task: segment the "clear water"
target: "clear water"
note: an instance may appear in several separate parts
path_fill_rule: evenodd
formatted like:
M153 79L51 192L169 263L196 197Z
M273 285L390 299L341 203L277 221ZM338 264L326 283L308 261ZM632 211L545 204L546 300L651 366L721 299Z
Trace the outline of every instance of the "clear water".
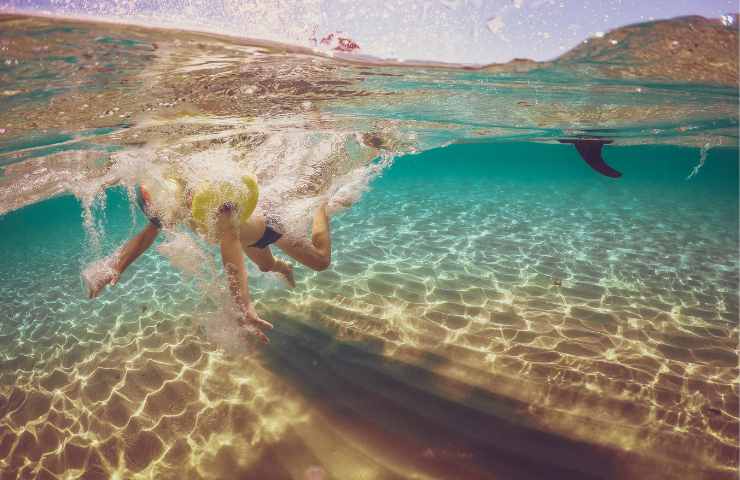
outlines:
M734 478L738 465L738 213L737 90L728 87L606 81L579 84L578 72L523 75L353 66L269 51L234 84L259 89L258 98L179 90L184 107L161 107L171 98L144 96L167 89L149 84L151 71L165 79L177 68L197 63L155 34L159 50L174 49L166 64L149 59L135 68L136 89L93 74L88 91L69 82L88 72L54 70L59 84L42 79L37 92L20 72L7 90L25 90L0 101L8 113L0 160L6 167L0 188L0 306L0 470L10 476L110 478ZM129 151L153 169L164 151L181 159L199 158L220 169L228 155L243 155L274 198L284 198L286 218L308 218L319 193L343 184L359 196L367 179L370 187L351 208L331 218L334 250L331 269L320 273L296 266L297 287L291 290L250 266L250 284L261 315L275 324L269 347L259 349L239 338L203 282L223 280L190 276L153 247L125 273L120 284L94 301L86 300L79 273L88 263L114 250L146 221L120 186L95 197L103 164L124 165ZM555 139L593 131L617 140L603 155L624 176L617 181L595 174L570 146L550 142ZM352 95L329 88L321 94L302 92L294 77L297 64L314 87L328 75L350 78ZM116 32L98 42L100 56L108 44L134 51L110 62L134 61L143 32ZM200 65L215 84L233 79L233 67L209 69ZM290 65L285 86L266 83L281 65ZM39 136L16 127L30 120L41 124ZM147 103L159 107L156 114L145 109L126 118L125 113ZM235 52L237 69L247 47L225 44ZM80 43L96 38L77 25ZM706 144L704 165L689 179ZM219 260L213 247L203 247L215 266ZM212 39L211 50L228 47ZM291 196L298 185L310 191ZM650 95L634 98L635 87Z

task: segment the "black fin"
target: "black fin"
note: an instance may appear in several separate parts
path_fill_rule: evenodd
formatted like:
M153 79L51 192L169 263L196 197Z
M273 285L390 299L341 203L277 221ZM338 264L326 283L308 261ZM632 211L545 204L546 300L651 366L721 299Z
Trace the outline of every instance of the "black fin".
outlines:
M614 141L595 138L591 139L585 138L580 138L576 139L559 139L559 143L566 143L573 144L580 155L589 166L600 174L613 178L619 178L622 174L604 162L602 155L602 149L603 145L612 143Z

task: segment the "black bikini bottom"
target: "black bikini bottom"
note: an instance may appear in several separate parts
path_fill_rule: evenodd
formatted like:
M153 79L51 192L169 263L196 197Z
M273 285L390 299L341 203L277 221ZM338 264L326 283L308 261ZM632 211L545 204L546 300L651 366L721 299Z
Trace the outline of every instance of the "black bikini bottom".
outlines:
M266 226L263 234L261 238L256 242L249 246L258 248L263 249L274 243L279 240L282 236L282 234L276 231L269 226Z

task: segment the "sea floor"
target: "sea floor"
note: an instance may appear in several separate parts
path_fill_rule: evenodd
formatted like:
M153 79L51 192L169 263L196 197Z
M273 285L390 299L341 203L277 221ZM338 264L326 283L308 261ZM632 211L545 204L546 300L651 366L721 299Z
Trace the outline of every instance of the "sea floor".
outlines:
M692 182L684 180L698 154L692 149L615 149L611 162L626 173L622 184L596 176L565 146L459 145L399 159L357 204L332 220L333 265L319 274L297 266L298 287L289 291L268 275L250 269L258 311L275 326L269 347L260 347L232 335L234 331L215 319L220 308L202 292L203 284L175 269L153 248L111 289L94 302L84 298L80 269L97 254L82 226L82 210L74 198L66 195L0 217L2 236L0 362L0 470L3 478L273 478L313 479L480 478L736 478L738 451L738 221L736 149L717 153ZM105 208L96 212L103 232L100 253L108 253L127 236L144 222L120 190L111 190Z

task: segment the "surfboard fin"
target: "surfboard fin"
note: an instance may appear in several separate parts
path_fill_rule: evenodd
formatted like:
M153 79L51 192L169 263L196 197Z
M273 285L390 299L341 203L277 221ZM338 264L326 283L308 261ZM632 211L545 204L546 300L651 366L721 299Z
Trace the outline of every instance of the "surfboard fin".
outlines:
M605 162L602 156L602 149L603 145L612 143L614 141L598 138L579 138L575 139L558 139L560 143L574 144L575 148L586 163L597 172L605 176L613 178L619 178L622 174L618 171L614 169Z

